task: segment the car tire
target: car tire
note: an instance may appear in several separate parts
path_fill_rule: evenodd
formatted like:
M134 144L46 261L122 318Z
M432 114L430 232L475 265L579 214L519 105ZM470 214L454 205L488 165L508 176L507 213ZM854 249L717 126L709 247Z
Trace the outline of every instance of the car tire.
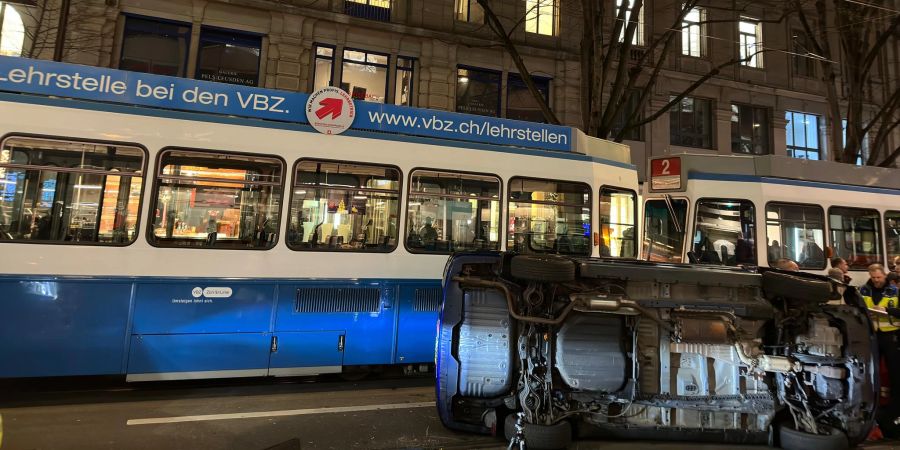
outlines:
M524 437L526 446L530 450L546 450L565 449L572 442L572 428L570 423L564 420L553 425L524 424ZM506 417L504 424L504 435L508 441L515 435L516 414L511 414Z
M781 425L778 430L780 447L785 450L846 450L850 448L847 436L841 431L835 428L828 428L829 433L824 435L807 433L802 431L798 431L789 425Z
M575 280L575 263L571 260L563 257L552 255L517 255L512 257L510 265L510 272L513 277L523 280L541 282L566 282Z

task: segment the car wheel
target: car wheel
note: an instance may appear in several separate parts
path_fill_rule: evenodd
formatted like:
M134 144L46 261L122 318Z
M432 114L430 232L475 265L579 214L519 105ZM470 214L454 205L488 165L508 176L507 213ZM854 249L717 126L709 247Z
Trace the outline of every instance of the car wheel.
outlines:
M840 430L833 428L828 428L828 434L812 434L797 430L788 425L779 426L779 439L781 448L785 450L845 450L849 449L849 443L846 435Z
M510 272L513 277L524 280L542 282L567 282L575 279L575 263L571 260L563 257L552 255L516 255L511 259L510 268Z
M571 424L567 421L562 421L552 425L524 424L524 435L525 443L528 449L544 450L563 449L567 447L572 441L572 431ZM504 434L508 441L515 435L516 414L511 414L506 417L504 425Z

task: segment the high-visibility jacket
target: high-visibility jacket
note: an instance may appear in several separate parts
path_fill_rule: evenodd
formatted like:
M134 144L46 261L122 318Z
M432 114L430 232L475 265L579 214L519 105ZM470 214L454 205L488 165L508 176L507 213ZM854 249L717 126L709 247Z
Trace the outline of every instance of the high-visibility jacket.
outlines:
M895 308L900 307L900 302L898 302L898 288L888 284L884 286L882 296L879 302L875 303L873 296L873 286L868 283L860 287L860 293L863 297L868 308L872 308L876 306L884 308ZM886 316L878 315L873 320L876 330L884 332L897 331L900 327L900 319L893 319L893 324L890 317Z

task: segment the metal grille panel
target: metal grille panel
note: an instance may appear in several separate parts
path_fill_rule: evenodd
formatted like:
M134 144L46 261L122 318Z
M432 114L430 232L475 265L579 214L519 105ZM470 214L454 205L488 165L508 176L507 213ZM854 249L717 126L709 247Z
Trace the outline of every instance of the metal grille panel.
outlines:
M417 288L415 291L415 296L413 306L414 311L421 312L427 312L436 311L440 308L442 301L442 289L439 287L434 287L432 288Z
M349 288L323 287L321 288L298 288L297 293L295 312L302 313L349 312L379 312L380 288L358 287Z

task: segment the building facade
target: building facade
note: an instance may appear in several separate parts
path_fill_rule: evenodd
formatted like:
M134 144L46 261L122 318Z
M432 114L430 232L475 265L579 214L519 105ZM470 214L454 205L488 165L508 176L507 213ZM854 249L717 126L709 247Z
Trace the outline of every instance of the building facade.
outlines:
M303 92L309 92L326 85L340 86L360 100L543 122L543 116L504 46L485 22L484 12L475 0L37 0L37 5L3 4L0 54L52 59L55 55L67 62ZM763 47L768 50L743 63L726 66L667 113L627 135L636 162L653 155L685 150L726 154L779 154L808 159L833 159L828 144L827 107L820 69L795 21L783 19L777 6L756 2L741 6L696 8L685 16L675 43L643 114L653 112L723 61L750 55ZM583 127L580 48L582 19L579 3L566 0L491 0L492 9L503 21L537 87L563 125ZM900 87L900 38L891 40L870 81L874 103L885 99ZM671 28L677 14L666 1L648 2L640 13L634 52ZM627 0L607 0L609 12ZM900 146L900 136L895 131L889 148ZM60 12L69 10L64 27L60 27ZM611 32L615 18L610 13L606 33ZM65 36L60 45L56 38L62 28Z

